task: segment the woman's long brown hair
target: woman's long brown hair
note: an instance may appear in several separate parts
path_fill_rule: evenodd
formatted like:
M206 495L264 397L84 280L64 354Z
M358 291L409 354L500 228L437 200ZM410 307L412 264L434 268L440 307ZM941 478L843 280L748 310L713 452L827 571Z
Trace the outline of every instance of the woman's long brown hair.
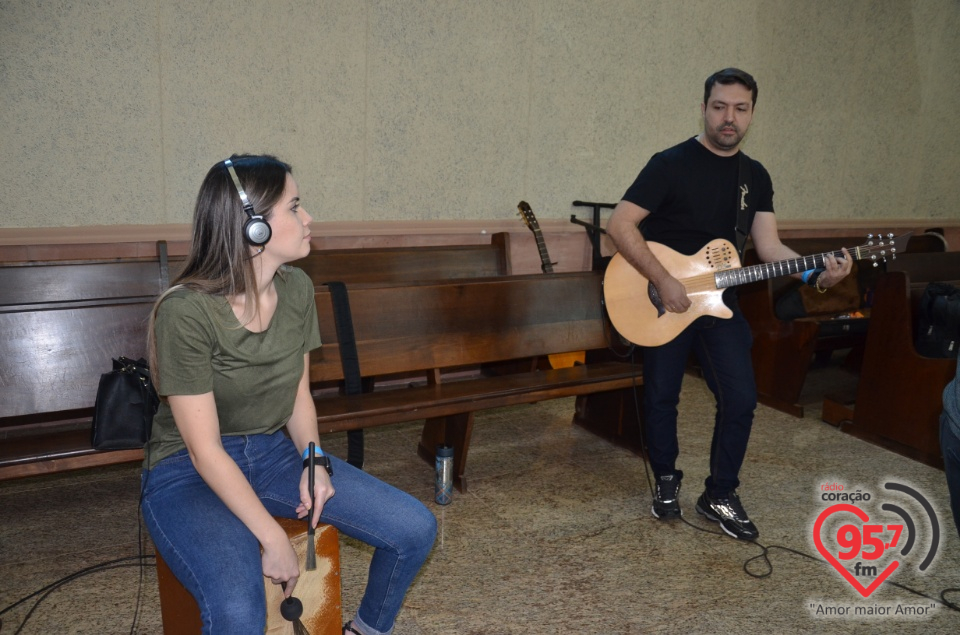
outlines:
M152 380L160 392L155 327L156 316L161 303L173 290L187 288L201 293L229 298L245 295L245 307L254 307L240 322L250 321L257 312L259 301L256 286L256 277L252 259L257 255L245 238L242 230L247 217L236 188L222 160L211 167L201 185L195 205L191 246L182 270L166 291L159 296L152 311L149 324L147 345ZM269 221L273 208L281 198L286 185L286 175L292 173L291 166L270 155L249 155L243 154L230 157L241 183L255 211Z

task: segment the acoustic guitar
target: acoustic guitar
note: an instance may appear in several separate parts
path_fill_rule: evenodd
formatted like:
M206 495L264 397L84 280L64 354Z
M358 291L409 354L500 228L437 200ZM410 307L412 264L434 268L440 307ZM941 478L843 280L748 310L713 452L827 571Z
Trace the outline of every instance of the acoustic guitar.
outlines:
M520 201L518 205L518 214L533 234L537 245L541 262L541 268L544 273L553 273L553 266L556 262L551 262L547 250L543 236L537 220L529 204L524 201Z
M553 268L555 262L551 262L543 236L537 220L529 204L521 200L518 205L518 213L523 221L534 235L541 261L541 268L544 273L554 273ZM552 354L547 357L552 369L571 367L578 363L585 363L585 351L576 351L574 352Z
M683 255L657 242L647 242L649 248L666 270L683 284L692 303L685 313L666 312L655 286L619 253L612 258L605 273L603 287L605 304L610 320L622 336L639 346L659 346L671 341L697 318L706 315L722 318L732 318L732 312L723 302L721 296L725 288L797 273L825 266L825 257L831 253L838 258L844 256L840 250L774 262L742 267L735 246L725 239L715 239L691 256ZM874 266L888 257L895 258L899 243L905 245L910 233L898 237L869 235L866 244L847 250L855 260L871 259Z

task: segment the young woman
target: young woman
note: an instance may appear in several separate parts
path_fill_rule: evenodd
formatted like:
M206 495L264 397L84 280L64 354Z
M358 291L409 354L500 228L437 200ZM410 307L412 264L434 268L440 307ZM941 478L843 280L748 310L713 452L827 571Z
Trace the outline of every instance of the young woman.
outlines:
M299 575L298 560L285 533L273 517L303 518L310 514L314 526L319 520L375 547L365 594L353 619L344 626L344 634L374 635L390 633L406 591L430 551L436 534L436 517L417 500L334 457L319 458L332 470L316 469L313 510L304 461L311 441L320 447L315 409L308 381L309 351L321 346L312 283L305 273L285 264L308 255L311 218L302 206L290 166L270 156L241 155L213 165L202 182L195 208L192 245L182 272L157 302L150 329L151 373L162 399L147 447L143 483L143 514L156 548L199 605L204 633L264 633L266 617L264 575L292 595Z

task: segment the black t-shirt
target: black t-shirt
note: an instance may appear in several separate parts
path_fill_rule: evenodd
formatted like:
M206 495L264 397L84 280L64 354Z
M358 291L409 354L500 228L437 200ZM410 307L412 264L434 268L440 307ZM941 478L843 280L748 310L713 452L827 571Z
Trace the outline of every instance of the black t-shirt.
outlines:
M622 198L649 211L650 215L641 223L640 228L645 239L661 243L683 254L692 255L714 238L725 238L736 246L735 231L740 198L739 187L739 154L724 158L715 154L693 138L654 155ZM773 191L771 178L765 168L757 161L750 159L752 185L748 201L756 211L773 212Z

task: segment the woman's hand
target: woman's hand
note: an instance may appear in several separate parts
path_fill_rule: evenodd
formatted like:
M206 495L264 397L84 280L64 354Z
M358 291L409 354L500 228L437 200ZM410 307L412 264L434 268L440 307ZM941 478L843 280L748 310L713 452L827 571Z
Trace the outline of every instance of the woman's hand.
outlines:
M315 506L311 518L310 525L314 528L317 524L325 502L336 494L326 470L321 466L315 465L314 490ZM300 496L301 502L296 511L298 518L304 518L310 510L311 498L310 494L308 469L305 468L302 473L300 485Z
M270 539L261 543L262 551L261 557L263 574L275 584L284 584L284 597L291 597L299 577L299 561L295 551L285 532L278 524L274 523L277 531L272 531Z

